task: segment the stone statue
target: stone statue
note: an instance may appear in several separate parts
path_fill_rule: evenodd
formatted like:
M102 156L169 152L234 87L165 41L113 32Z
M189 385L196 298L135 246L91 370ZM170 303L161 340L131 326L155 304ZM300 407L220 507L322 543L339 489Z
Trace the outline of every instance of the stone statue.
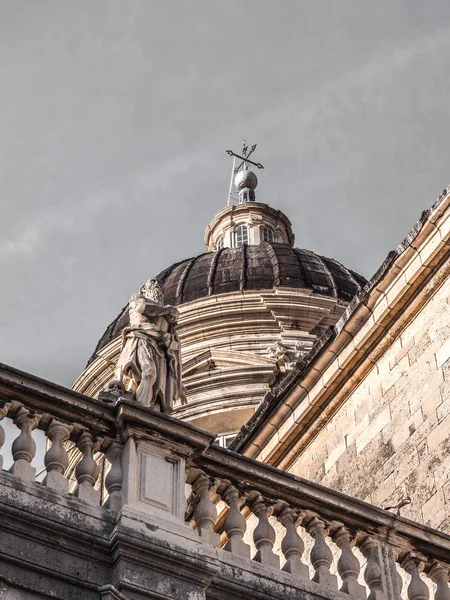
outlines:
M277 341L273 346L266 348L267 355L270 359L274 360L282 372L292 369L305 353L304 347L302 343L297 341L293 348L287 346L280 341Z
M164 305L163 292L159 280L149 278L141 287L139 293L132 295L129 304L130 325L122 330L122 350L115 371L116 380L122 382L126 392L131 392L138 403L147 406L154 406L163 412L168 413L172 411L174 401L178 399L185 403L185 393L182 384L180 344L175 328L179 312L174 306Z

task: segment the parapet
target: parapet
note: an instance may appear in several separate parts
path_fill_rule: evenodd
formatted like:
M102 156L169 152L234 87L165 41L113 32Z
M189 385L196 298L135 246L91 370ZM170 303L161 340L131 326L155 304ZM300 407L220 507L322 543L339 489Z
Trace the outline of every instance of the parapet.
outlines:
M295 598L340 600L350 597L370 600L399 598L399 571L409 582L409 600L428 598L428 584L437 583L436 600L444 600L449 594L450 537L389 512L214 445L214 434L119 397L115 403L106 404L0 364L0 418L12 418L21 431L12 445L13 466L0 474L0 498L2 530L0 597L125 600L152 598L241 598L255 599ZM45 457L45 478L38 483L32 463L36 449L32 431L41 429L50 442ZM77 445L81 458L75 469L76 482L72 494L66 475L68 464L68 445ZM110 467L100 474L93 455L104 454ZM360 572L361 555L365 563L364 580Z

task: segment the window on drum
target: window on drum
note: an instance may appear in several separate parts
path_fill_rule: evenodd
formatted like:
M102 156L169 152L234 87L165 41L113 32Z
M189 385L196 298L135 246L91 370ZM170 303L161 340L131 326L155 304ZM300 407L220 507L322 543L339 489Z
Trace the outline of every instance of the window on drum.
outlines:
M262 239L264 242L268 242L270 243L274 241L274 234L273 230L269 227L265 225L262 229Z
M246 225L242 224L236 227L234 234L235 247L243 246L243 245L248 243L248 229Z

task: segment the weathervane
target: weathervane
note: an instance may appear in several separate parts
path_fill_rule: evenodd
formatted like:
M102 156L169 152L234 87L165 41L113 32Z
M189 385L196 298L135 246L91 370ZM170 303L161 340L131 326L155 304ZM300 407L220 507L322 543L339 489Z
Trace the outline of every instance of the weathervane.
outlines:
M243 170L247 170L249 164L254 166L260 169L264 169L264 167L261 163L257 163L249 159L255 150L258 144L253 144L249 151L245 138L243 141L243 146L241 154L238 154L231 150L226 150L226 153L231 157L233 157L233 163L230 183L227 204L229 205L231 201L236 194L233 190L234 175L236 175L239 171ZM236 159L241 160L240 164L236 167Z

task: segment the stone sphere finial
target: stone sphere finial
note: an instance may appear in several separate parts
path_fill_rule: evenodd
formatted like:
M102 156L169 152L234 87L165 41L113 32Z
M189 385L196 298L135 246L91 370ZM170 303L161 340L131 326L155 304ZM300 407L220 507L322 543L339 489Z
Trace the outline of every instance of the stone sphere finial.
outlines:
M240 190L247 188L253 190L257 187L258 181L256 174L254 172L246 169L240 171L236 174L234 182L237 189Z

